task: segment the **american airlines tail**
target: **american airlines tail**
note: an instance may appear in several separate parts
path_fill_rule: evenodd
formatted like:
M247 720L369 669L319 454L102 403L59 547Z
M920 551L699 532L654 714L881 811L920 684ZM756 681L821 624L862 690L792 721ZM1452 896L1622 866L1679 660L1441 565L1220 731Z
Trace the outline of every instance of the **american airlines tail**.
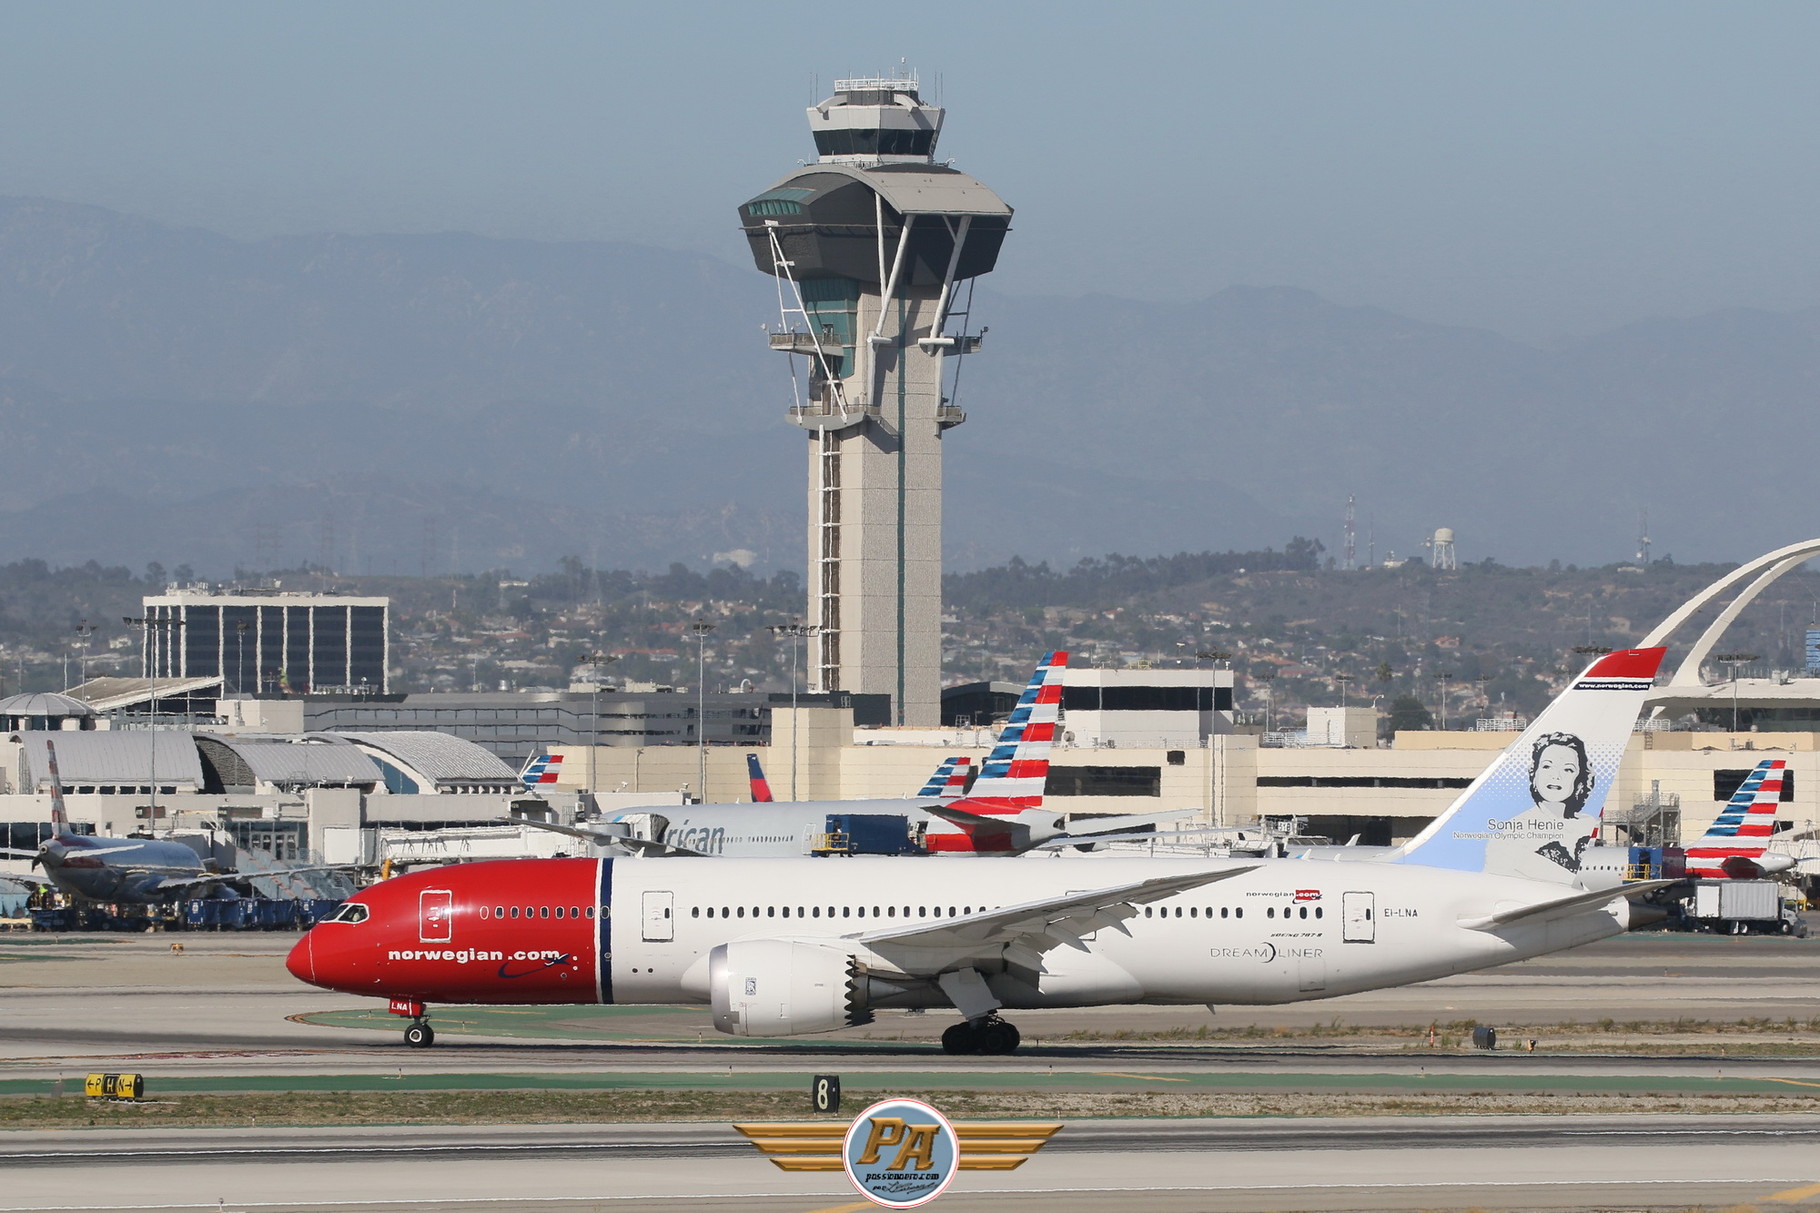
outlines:
M771 803L774 799L756 752L746 754L748 769L750 791L753 803Z
M1765 759L1750 773L1703 836L1686 848L1686 876L1705 879L1755 878L1793 866L1789 857L1766 855L1785 783L1787 763L1785 759Z
M972 758L963 756L950 756L940 764L926 784L916 794L917 798L955 799L966 795L968 777L972 774Z
M50 781L51 817L53 828L53 836L60 838L70 833L69 822L63 793L61 780L53 743L47 739L46 743L48 776ZM154 733L153 740L155 745L156 737Z
M532 755L520 773L520 781L529 788L558 783L559 771L564 756L545 753Z
M1577 882L1582 854L1596 833L1601 813L1630 734L1665 652L1661 647L1615 651L1596 659L1440 817L1392 856L1393 861L1567 884Z
M1041 806L1047 779L1050 752L1056 735L1062 692L1062 684L1068 656L1064 650L1047 654L1026 687L966 799L973 810L983 815L1010 813ZM973 801L989 800L992 804L975 806Z

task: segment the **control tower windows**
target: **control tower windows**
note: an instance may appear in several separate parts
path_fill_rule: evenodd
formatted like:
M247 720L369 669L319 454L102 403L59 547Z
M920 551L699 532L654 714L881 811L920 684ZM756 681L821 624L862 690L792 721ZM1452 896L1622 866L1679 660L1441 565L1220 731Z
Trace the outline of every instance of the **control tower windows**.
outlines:
M815 131L814 138L818 154L823 156L846 155L860 156L879 155L905 155L930 156L935 144L936 132L924 129L847 128Z

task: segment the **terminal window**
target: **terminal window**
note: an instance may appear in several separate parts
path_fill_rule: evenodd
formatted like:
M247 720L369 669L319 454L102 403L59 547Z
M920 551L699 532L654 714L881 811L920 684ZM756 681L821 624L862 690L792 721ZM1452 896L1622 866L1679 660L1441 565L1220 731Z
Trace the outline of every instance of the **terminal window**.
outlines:
M1713 772L1714 801L1729 801L1752 772L1747 769L1728 770L1720 769ZM1782 772L1782 786L1778 802L1787 803L1794 801L1795 776L1792 770L1784 768Z

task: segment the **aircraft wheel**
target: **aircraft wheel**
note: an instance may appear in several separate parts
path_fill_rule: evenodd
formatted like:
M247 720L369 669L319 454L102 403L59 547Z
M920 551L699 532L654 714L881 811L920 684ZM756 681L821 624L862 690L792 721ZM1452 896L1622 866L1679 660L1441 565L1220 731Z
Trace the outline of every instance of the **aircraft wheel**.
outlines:
M1021 1035L1014 1025L1001 1020L993 1020L984 1025L978 1032L978 1052L987 1055L1008 1055L1014 1052L1021 1042Z
M406 1044L411 1047L426 1048L432 1045L434 1041L434 1033L429 1024L421 1021L415 1021L405 1030L404 1037Z
M963 1055L976 1053L978 1045L977 1034L970 1023L961 1020L944 1031L941 1041L944 1052L953 1055Z

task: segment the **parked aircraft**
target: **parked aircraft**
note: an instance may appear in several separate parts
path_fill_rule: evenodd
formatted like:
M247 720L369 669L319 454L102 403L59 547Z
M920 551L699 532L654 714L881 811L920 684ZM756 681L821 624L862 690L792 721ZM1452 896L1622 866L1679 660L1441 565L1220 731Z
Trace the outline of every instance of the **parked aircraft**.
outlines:
M1136 1004L1272 1004L1326 998L1490 967L1612 936L1659 912L1628 901L1667 882L1639 882L1616 892L1581 888L1572 862L1592 836L1626 741L1664 652L1658 647L1601 656L1437 819L1387 863L1313 864L1292 860L1107 859L933 864L884 858L753 860L663 864L602 859L503 860L413 874L367 888L303 937L286 960L293 975L324 988L389 998L393 1012L411 1018L407 1043L431 1044L428 1003L707 1003L718 1031L741 1036L790 1036L867 1023L882 1008L951 1008L961 1017L942 1037L952 1053L1010 1053L1020 1036L1001 1009Z
M1786 759L1765 759L1749 774L1702 837L1686 848L1686 874L1689 878L1712 879L1758 879L1794 868L1795 857L1769 850L1770 842L1778 827L1776 817L1787 771Z
M77 834L70 828L53 741L46 741L53 836L36 852L5 848L0 853L16 857L31 857L33 867L42 867L49 884L82 901L149 905L182 898L247 892L249 879L337 869L322 867L285 867L241 873L172 838L102 836Z
M821 853L874 853L1017 854L1036 847L1083 845L1189 815L1191 810L1093 820L1091 832L1070 833L1061 813L1043 806L1044 789L1058 716L1067 652L1048 653L1031 679L970 789L966 789L968 759L949 758L914 798L700 805L622 811L597 822L572 827L514 817L527 825L571 835L618 850L661 856L796 857ZM748 755L749 770L756 766L756 757Z

